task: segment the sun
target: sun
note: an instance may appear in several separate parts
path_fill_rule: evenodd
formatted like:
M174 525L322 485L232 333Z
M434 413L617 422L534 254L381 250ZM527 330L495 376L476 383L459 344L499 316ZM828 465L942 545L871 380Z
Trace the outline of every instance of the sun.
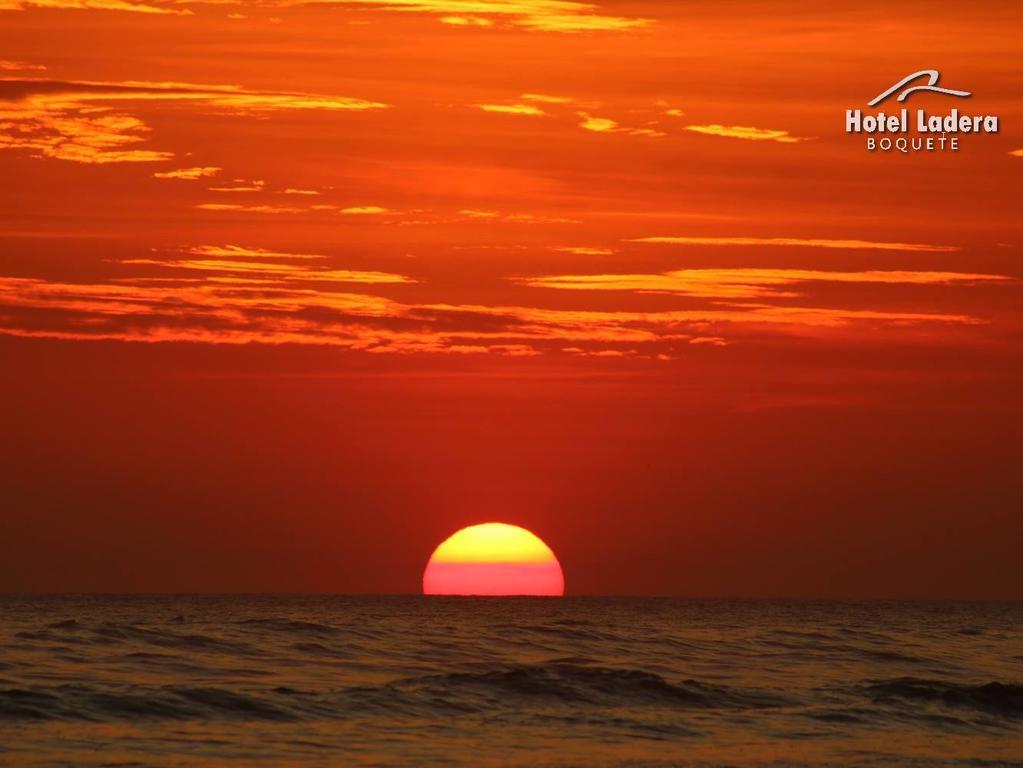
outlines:
M423 593L427 595L532 596L563 596L564 581L562 569L552 550L536 535L522 527L500 523L486 523L461 529L441 543L434 551L423 574Z

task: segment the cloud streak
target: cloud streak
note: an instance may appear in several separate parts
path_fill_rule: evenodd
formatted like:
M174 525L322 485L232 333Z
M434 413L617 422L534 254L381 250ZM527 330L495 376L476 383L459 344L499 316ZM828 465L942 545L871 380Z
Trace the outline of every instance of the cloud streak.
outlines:
M195 180L214 176L220 172L223 168L212 166L205 166L201 167L195 167L185 168L162 172L154 172L152 177L162 179Z
M271 281L278 280L383 284L410 283L414 281L404 275L374 271L342 270L266 261L241 261L226 259L189 259L167 260L145 259L129 259L121 262L130 265L150 265L162 268L192 270L223 275L243 274L247 277L266 278ZM285 255L285 258L297 258L293 255Z
M192 255L219 258L241 258L300 259L304 260L311 259L322 259L326 257L319 254L294 253L274 251L258 248L233 245L198 245L182 249L183 252Z
M790 238L724 237L657 236L632 239L627 242L667 244L725 246L781 246L855 250L888 250L918 252L948 252L960 250L958 246L895 242L873 241L854 239Z
M150 129L139 117L120 111L127 107L136 109L148 102L168 102L189 103L245 114L290 110L364 111L387 108L386 104L353 98L300 93L281 93L249 91L233 86L210 86L178 83L65 81L13 79L0 79L0 149L26 150L35 156L85 163L159 162L173 159L173 152L137 148L146 138ZM166 176L160 178L193 178L186 176Z
M158 15L193 15L191 10L173 7L165 4L130 2L126 0L0 0L0 11L19 11L34 8L66 10L87 10L116 11Z
M707 135L753 141L771 141L780 143L791 144L802 142L808 138L792 136L788 130L767 129L749 126L740 126L734 125L728 126L717 124L709 124L705 125L686 125L686 130Z
M948 272L871 270L854 272L789 269L745 269L687 269L654 274L620 274L562 275L527 278L515 278L516 282L532 287L571 290L677 294L711 299L738 299L772 297L794 297L802 294L787 288L807 283L852 283L910 285L946 285L1004 281L1012 279L999 275Z
M531 31L569 33L625 31L645 26L651 23L649 19L608 15L600 13L597 5L573 0L317 0L318 4L354 6L360 8L377 8L395 11L427 13L438 16L441 22L464 27L489 27L499 21ZM282 5L298 5L300 0L283 0Z
M8 60L0 60L0 71L44 71L48 68L46 66L22 61ZM0 11L4 6L0 4Z
M476 107L485 112L516 115L531 116L542 116L546 114L543 110L535 106L526 104L512 104L508 105L492 104L477 104Z
M222 212L238 212L272 214L288 214L303 213L307 209L290 206L256 205L235 204L231 203L202 203L195 205L195 208L202 210Z
M0 333L20 336L158 342L308 344L338 346L362 352L527 355L543 353L599 357L667 359L688 347L714 348L781 335L839 338L867 334L875 343L882 328L890 338L911 339L951 325L971 327L983 322L969 314L828 307L777 306L770 300L794 295L787 288L803 283L830 282L953 285L1005 279L1000 276L920 272L822 272L811 270L684 270L656 275L593 275L528 278L518 281L526 288L672 293L727 300L731 303L688 309L649 310L567 309L524 305L404 301L370 291L407 291L414 278L396 273L338 268L320 254L279 251L248 246L212 244L185 247L170 259L144 258L122 260L119 267L131 273L102 282L82 283L21 277L0 277ZM361 292L338 287L358 284Z

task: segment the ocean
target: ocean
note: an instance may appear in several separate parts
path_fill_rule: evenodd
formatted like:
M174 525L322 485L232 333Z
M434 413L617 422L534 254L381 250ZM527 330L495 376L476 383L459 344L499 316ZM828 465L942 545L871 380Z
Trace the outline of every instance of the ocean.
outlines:
M1023 603L729 600L656 598L465 598L305 596L0 596L0 766L1006 766L1023 764Z

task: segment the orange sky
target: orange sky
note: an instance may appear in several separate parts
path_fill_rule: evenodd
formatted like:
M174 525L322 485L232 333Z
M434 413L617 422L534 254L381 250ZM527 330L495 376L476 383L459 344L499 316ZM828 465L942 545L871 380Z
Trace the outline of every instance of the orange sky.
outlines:
M570 592L1023 597L1019 558L1021 329L1022 11L1016 3L650 3L589 4L567 0L349 0L191 3L117 0L0 0L0 231L0 359L4 360L0 589L414 591L431 549L459 526L497 519L534 529L559 555ZM967 100L917 93L904 107L999 115L999 134L962 134L957 153L874 154L844 128L844 110L865 104L908 72L940 68L944 86L973 92Z

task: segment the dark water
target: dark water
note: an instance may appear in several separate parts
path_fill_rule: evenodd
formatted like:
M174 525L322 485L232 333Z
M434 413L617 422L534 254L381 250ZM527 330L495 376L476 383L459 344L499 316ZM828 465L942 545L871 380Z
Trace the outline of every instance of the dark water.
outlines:
M1023 604L729 601L624 598L506 599L260 596L254 597L0 597L0 764L16 766L623 765L850 765L1023 765Z

